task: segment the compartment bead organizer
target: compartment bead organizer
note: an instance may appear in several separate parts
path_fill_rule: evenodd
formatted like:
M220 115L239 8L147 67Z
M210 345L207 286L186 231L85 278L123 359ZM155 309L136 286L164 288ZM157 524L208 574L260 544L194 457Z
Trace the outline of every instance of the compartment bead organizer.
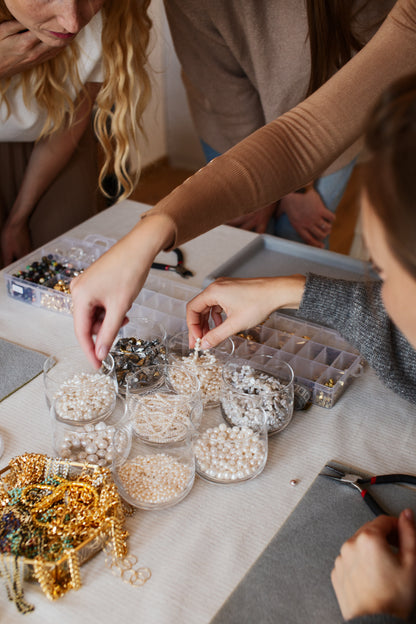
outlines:
M21 260L10 265L4 273L8 294L11 298L38 307L65 314L72 314L72 302L69 290L69 283L74 275L85 269L116 242L116 240L93 234L81 240L64 236L58 238L53 242L27 256L24 265ZM150 318L162 324L168 334L172 335L186 329L186 302L200 292L200 288L159 277L157 270L151 270L144 286L132 306L131 311L137 316ZM47 264L51 264L51 274L47 273ZM45 260L45 266L41 265Z
M35 306L70 315L72 311L72 305L69 286L72 279L78 275L115 243L116 240L89 234L84 240L63 236L58 238L52 243L46 245L40 250L28 255L25 266L20 259L11 265L4 274L7 286L8 295L13 298Z
M311 391L311 403L326 408L332 408L353 379L361 374L364 364L359 352L355 349L334 330L275 311L263 324L250 329L233 337L235 344L235 356L251 362L255 365L256 359L268 357L271 365L274 361L285 361L293 368L296 382Z

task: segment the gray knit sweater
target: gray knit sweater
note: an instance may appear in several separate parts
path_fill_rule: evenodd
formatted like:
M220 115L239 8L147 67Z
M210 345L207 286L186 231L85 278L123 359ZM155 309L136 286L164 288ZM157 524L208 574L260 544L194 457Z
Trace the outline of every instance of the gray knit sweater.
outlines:
M380 292L382 282L376 281L356 282L329 278L308 273L304 294L298 312L301 317L324 324L336 330L355 347L357 348L385 385L410 402L416 403L416 351L392 322L383 305Z
M416 352L399 330L393 324L384 308L381 297L381 281L358 282L329 278L308 273L304 294L297 314L303 318L322 323L336 330L354 346L358 349L386 386L409 401L416 403ZM369 615L348 620L348 624L405 624L402 619L387 614Z

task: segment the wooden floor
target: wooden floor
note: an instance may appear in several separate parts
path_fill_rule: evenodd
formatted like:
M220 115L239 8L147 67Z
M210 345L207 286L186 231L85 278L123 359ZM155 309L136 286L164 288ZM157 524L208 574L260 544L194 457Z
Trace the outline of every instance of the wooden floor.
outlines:
M142 172L140 181L131 198L137 201L151 205L155 204L180 184L194 172L190 170L171 167L166 159L149 167ZM352 242L359 210L358 201L358 175L356 167L336 214L336 219L330 239L330 249L348 255Z

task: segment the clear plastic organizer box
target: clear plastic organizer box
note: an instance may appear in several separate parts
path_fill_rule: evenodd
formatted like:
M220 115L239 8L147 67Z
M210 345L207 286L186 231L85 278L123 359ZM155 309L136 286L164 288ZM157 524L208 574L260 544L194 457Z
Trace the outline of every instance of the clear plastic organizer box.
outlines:
M265 323L233 337L235 344L234 355L252 362L262 361L264 354L277 361L284 360L293 368L296 382L305 386L310 390L312 403L327 408L332 407L355 377L361 374L363 367L363 361L359 353L335 331L313 323L290 317L275 311Z
M75 273L85 269L97 259L114 244L116 240L97 235L89 235L82 240L64 236L60 237L36 251L26 256L24 264L21 259L10 265L5 273L8 295L13 298L38 307L43 307L60 313L71 314L72 304L70 295L63 288L68 285ZM24 273L36 262L41 262L44 257L49 262L56 263L51 271L51 276L42 283L31 281L19 276L19 271ZM62 290L54 289L59 281Z
M168 336L171 336L187 329L186 320L186 303L201 291L199 288L161 277L151 273L146 280L145 284L132 306L132 311L136 315L149 318L162 324L166 331Z
M5 273L8 295L13 298L38 307L42 307L65 314L71 314L72 308L71 295L52 288L60 279L65 283L69 283L72 276L65 275L65 267L69 266L73 269L79 271L86 268L115 243L115 240L96 235L90 235L82 240L63 236L26 257L24 263L20 260L9 266ZM192 286L158 276L155 269L149 275L142 290L132 306L132 312L137 315L149 318L162 324L169 336L186 329L186 303L201 290ZM43 284L32 282L17 276L20 271L24 271L35 262L41 261L44 256L57 261L63 268L62 273L56 272L49 283Z

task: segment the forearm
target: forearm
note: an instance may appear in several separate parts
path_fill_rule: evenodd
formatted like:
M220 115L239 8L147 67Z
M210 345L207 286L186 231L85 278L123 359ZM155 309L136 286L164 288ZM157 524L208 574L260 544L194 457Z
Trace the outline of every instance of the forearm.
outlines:
M336 330L353 346L357 348L385 385L412 403L416 403L416 352L403 334L395 327L384 308L381 296L381 282L368 280L359 282L344 280L338 280L311 274L307 278L304 294L298 312L299 316L331 327Z
M17 226L26 222L39 200L70 160L90 120L92 101L86 97L78 108L74 121L71 126L63 131L55 133L38 141L35 145L32 152L17 196L8 220L11 225Z

